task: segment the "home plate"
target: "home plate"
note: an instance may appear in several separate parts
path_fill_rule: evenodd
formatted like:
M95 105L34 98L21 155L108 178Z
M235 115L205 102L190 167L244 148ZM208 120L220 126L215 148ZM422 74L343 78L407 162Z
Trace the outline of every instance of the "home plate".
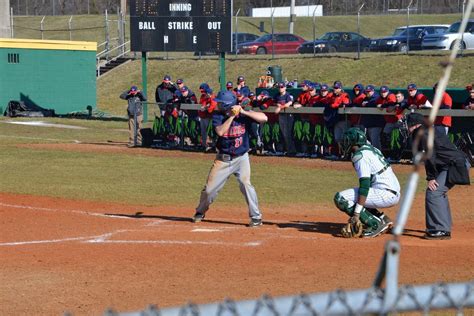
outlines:
M192 232L219 232L222 230L216 229L210 229L196 228L198 229L193 229Z

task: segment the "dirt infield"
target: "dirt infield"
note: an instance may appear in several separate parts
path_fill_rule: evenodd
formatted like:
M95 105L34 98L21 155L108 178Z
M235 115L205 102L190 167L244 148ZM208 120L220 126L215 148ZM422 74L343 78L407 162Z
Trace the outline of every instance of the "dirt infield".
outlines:
M75 315L100 315L108 306L120 311L141 310L150 303L166 306L180 305L189 301L200 303L212 302L229 297L236 299L256 298L266 293L276 296L310 292L369 287L376 272L385 242L391 235L386 235L373 239L347 240L336 236L347 217L331 208L314 206L310 209L296 203L292 208L265 210L264 227L246 228L245 206L241 205L228 209L213 208L204 222L195 225L189 220L194 210L162 205L151 207L0 193L0 315L33 314L56 315L68 310ZM474 217L470 211L454 213L453 239L448 241L429 241L421 239L424 226L422 198L418 196L402 244L400 282L416 284L440 281L465 281L473 278ZM455 188L451 193L453 210L466 208L466 204L472 205L473 189ZM392 209L387 212L394 217L396 209Z

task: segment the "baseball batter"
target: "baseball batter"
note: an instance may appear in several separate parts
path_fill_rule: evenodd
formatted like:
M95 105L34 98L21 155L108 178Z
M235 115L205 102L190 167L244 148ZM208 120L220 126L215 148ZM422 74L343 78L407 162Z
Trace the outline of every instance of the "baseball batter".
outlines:
M255 190L250 181L251 170L248 152L249 150L249 134L252 122L263 123L267 121L266 115L261 112L246 111L240 105L236 105L237 100L233 92L229 91L220 91L215 100L218 104L219 111L213 115L212 121L213 127L218 136L217 145L218 153L208 176L207 182L201 193L199 205L198 205L192 222L202 222L210 205L231 175L236 176L239 183L240 189L245 198L248 205L250 220L249 227L254 227L262 225L262 216L259 209L257 195Z
M400 185L390 165L379 150L368 143L365 133L361 130L357 128L350 128L343 135L343 149L345 155L351 155L352 162L359 179L359 187L345 190L341 192L336 193L334 200L337 208L351 216L350 222L355 223L359 221L363 223L366 227L362 234L363 237L375 237L387 231L393 223L386 215L376 209L394 206L399 202L400 196ZM344 237L354 237L352 236L347 236L343 230Z

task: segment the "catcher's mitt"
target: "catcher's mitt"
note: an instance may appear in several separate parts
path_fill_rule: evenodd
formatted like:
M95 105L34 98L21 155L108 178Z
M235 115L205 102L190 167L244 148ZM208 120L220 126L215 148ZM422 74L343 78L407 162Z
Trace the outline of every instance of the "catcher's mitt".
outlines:
M361 236L363 232L363 226L362 221L359 220L355 221L350 221L341 229L341 233L344 238L357 238Z

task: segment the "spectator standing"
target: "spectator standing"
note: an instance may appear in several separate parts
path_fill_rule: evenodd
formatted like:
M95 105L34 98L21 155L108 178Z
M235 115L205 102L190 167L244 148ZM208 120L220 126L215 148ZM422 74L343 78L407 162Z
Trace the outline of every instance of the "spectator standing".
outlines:
M407 86L408 93L409 95L407 101L409 108L412 109L432 108L432 105L424 94L418 91L416 84L412 83Z
M286 86L284 82L278 83L279 93L275 96L274 100L276 108L275 113L279 115L279 123L282 134L286 152L287 156L293 156L296 154L295 149L293 138L293 133L294 115L290 113L284 113L284 110L291 107L293 103L293 96L289 94L286 90Z
M127 108L129 135L128 147L136 147L142 145L142 136L140 131L142 127L143 115L143 107L142 102L147 100L146 96L135 86L131 86L129 90L123 92L120 96L121 99L126 100L128 104Z
M473 85L468 85L466 88L467 92L468 90L469 95L465 102L464 103L464 108L467 109L474 110L474 90Z
M342 149L342 137L345 131L350 127L350 123L344 115L338 115L338 108L344 108L350 104L350 99L348 94L342 90L342 83L339 81L335 81L333 85L333 95L330 106L331 110L335 112L335 117L333 129L334 133L334 138L337 145L337 149L336 154L337 158L342 158L343 154Z
M351 102L351 106L354 107L360 107L366 96L364 92L364 87L362 84L358 83L353 87L353 92L354 96ZM362 130L366 130L365 129L360 123L361 115L359 114L353 114L349 115L349 121L350 121L352 126L358 128Z
M206 83L202 83L200 86L200 90L201 94L199 102L201 104L201 108L198 113L200 120L201 142L202 147L205 151L209 151L213 148L207 144L214 142L208 142L208 136L213 134L211 122L213 113L216 108L217 104L215 100L215 96L210 86Z
M435 129L445 133L447 136L449 131L449 130L452 125L452 117L450 116L437 116L434 123L434 127ZM439 109L444 109L448 110L452 109L452 99L450 95L445 91L444 90L442 97L440 107ZM437 83L433 86L433 91L435 95L436 93L438 83Z
M234 90L235 92L239 92L240 91L243 96L248 97L250 91L249 87L245 85L245 79L243 76L239 76L237 79L237 85L235 89Z
M385 125L385 121L382 115L370 114L365 114L361 116L361 125L365 128L367 136L370 140L371 144L378 149L381 150L381 138L380 140L382 130ZM377 101L380 97L375 91L375 87L372 85L366 85L365 91L366 97L362 103L361 106L365 108L377 108Z

